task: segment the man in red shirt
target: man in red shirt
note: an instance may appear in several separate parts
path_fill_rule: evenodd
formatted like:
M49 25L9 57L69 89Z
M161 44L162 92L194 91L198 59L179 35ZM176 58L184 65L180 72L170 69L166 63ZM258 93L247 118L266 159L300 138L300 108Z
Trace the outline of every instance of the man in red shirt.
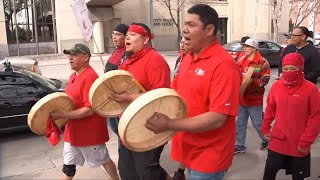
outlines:
M241 57L245 56L245 52L243 51L243 47L242 45L242 50L235 59L236 59L237 62ZM250 38L249 36L246 36L242 37L240 42L241 44L241 45L246 42L247 39L251 39Z
M243 46L245 56L241 57L238 62L240 70L244 78L250 66L255 68L255 69L250 79L249 83L244 92L243 96L240 96L240 103L237 121L235 153L244 153L246 149L245 143L246 139L246 134L249 115L253 125L256 130L262 141L260 148L262 150L266 150L268 146L268 142L263 136L260 130L262 124L263 108L263 96L265 91L265 87L268 83L270 79L270 66L267 60L261 56L257 49L258 49L258 42L253 39L247 39Z
M139 23L133 23L129 29L125 41L127 54L130 54L120 66L120 69L125 70L132 74L135 79L141 84L146 91L159 88L170 88L170 68L162 56L151 47L151 39L153 39L153 35L151 33L149 28L145 24ZM118 167L121 179L124 180L143 180L141 179L150 180L165 180L170 178L165 170L160 166L159 161L164 146L161 146L152 150L144 152L133 152L123 145L120 146ZM113 100L122 103L130 103L142 94L134 94L122 93L122 94L113 94Z
M218 29L218 13L208 5L198 4L189 9L186 17L185 26L183 30L186 46L190 51L181 63L179 72L173 83L173 87L183 99L186 103L188 108L186 119L170 119L166 116L156 112L147 122L146 127L156 133L167 131L178 131L172 141L172 158L187 167L189 171L189 179L214 179L222 180L226 172L231 165L234 153L235 131L235 116L236 118L239 103L240 73L238 68L234 60L220 44L216 38L216 34Z
M68 119L65 129L64 136L64 163L62 171L65 174L63 179L71 179L74 177L76 170L76 165L82 166L85 160L91 167L103 166L108 174L112 179L118 179L115 163L110 159L108 151L105 144L109 139L108 132L105 123L105 119L94 113L89 100L89 90L94 81L98 78L97 74L89 64L90 56L91 56L89 48L85 45L81 44L76 44L71 50L64 50L64 54L68 54L71 68L75 71L70 77L68 84L65 91L72 99L75 105L75 110L68 112L54 112L50 114L53 120L58 119Z
M116 47L115 51L112 54L108 60L105 67L105 71L103 72L107 72L111 70L117 70L120 63L122 61L125 59L125 49L126 51L125 44L125 38L129 27L125 24L119 24L115 29L112 34L112 38L113 42ZM107 120L109 123L112 130L118 137L119 139L118 129L118 124L119 118L117 117L109 117L111 118L107 118ZM119 146L121 145L119 140Z

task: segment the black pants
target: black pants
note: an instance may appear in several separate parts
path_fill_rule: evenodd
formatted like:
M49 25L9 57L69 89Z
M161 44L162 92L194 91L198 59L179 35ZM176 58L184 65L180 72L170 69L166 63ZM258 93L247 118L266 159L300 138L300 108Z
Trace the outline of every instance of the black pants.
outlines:
M167 174L165 170L160 166L159 162L161 153L162 153L164 146L161 146L155 149L145 152L134 152L128 149L123 145L120 148L118 165L120 176L122 180L166 180L167 176Z
M304 157L294 157L281 154L273 151L269 149L268 152L268 157L267 157L263 180L274 180L276 179L276 175L280 169L284 169L286 170L286 174L292 174L292 179L295 180L302 180L310 176L310 154Z

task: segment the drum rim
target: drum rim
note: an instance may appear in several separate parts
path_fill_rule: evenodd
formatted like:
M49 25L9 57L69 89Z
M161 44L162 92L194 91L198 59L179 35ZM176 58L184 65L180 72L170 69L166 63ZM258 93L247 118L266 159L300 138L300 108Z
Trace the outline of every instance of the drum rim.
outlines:
M178 99L182 102L184 112L183 113L183 117L186 117L187 111L187 107L185 102L184 101L178 94L174 89L168 88L159 88L147 92L147 93L143 94L140 96L134 101L129 105L122 115L119 121L118 132L121 139L124 145L129 149L136 152L142 152L154 149L156 147L163 145L167 142L174 136L176 132L174 131L167 131L162 133L166 133L170 132L167 136L163 137L161 141L159 142L157 146L151 146L146 148L142 148L136 147L130 144L124 137L126 137L127 130L128 126L131 122L127 120L124 120L124 118L128 119L127 116L131 115L131 116L130 120L136 116L136 114L141 110L139 110L135 112L129 112L135 109L138 104L142 107L143 107L147 105L160 98L167 97L171 97L173 96ZM163 90L168 91L172 92L171 93L170 95L162 93L161 95L156 98L153 95ZM147 101L149 102L145 101L145 96L147 97L151 96L153 100Z
M38 129L40 128L35 128L37 123L35 122L34 117L37 114L41 107L48 103L47 98L53 97L52 98L54 99L60 97L62 97L69 100L71 107L69 106L66 108L70 109L74 109L75 106L70 96L63 92L54 92L45 96L39 100L33 105L28 114L27 121L28 125L32 132L39 135L45 135L46 133L46 131L41 131L41 129L46 129L46 127L44 128ZM61 124L62 128L66 124L68 120L64 119L58 119L60 120L56 120L55 123ZM45 121L46 119L42 120L39 121ZM49 112L47 117L49 118Z
M94 82L90 88L89 93L89 100L93 110L95 111L95 113L103 117L117 117L123 113L124 112L123 108L121 111L120 109L115 113L103 113L100 108L99 110L95 105L94 107L93 99L96 94L96 91L98 87L100 87L101 84L109 78L120 75L127 76L131 78L135 78L127 71L123 70L111 70L99 76ZM127 104L123 103L117 103L121 106L128 106ZM115 112L114 110L113 112Z

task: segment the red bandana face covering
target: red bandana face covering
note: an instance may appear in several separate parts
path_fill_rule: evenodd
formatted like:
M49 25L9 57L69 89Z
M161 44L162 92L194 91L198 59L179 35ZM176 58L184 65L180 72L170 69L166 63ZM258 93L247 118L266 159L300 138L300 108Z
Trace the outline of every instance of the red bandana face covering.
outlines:
M296 70L298 71L293 71L283 72L283 76L285 85L290 88L293 87L299 86L303 81L304 79L304 75L302 71L303 70Z
M288 65L292 65L297 67L300 69L296 71L283 71L284 84L288 87L291 88L301 85L304 79L304 75L303 71L304 67L304 60L302 56L298 53L289 53L283 58L283 62L282 66Z

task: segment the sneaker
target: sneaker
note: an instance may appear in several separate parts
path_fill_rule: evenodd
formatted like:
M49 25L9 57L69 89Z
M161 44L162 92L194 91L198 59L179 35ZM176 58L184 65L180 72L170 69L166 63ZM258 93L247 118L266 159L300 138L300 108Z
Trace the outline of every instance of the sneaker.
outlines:
M235 149L234 153L236 154L241 153L245 153L245 150L240 150L236 148Z
M268 149L268 146L269 142L262 142L260 147L261 148L259 149L263 151Z
M185 174L183 173L181 173L177 171L175 171L174 174L175 175L171 178L174 180L186 180Z

